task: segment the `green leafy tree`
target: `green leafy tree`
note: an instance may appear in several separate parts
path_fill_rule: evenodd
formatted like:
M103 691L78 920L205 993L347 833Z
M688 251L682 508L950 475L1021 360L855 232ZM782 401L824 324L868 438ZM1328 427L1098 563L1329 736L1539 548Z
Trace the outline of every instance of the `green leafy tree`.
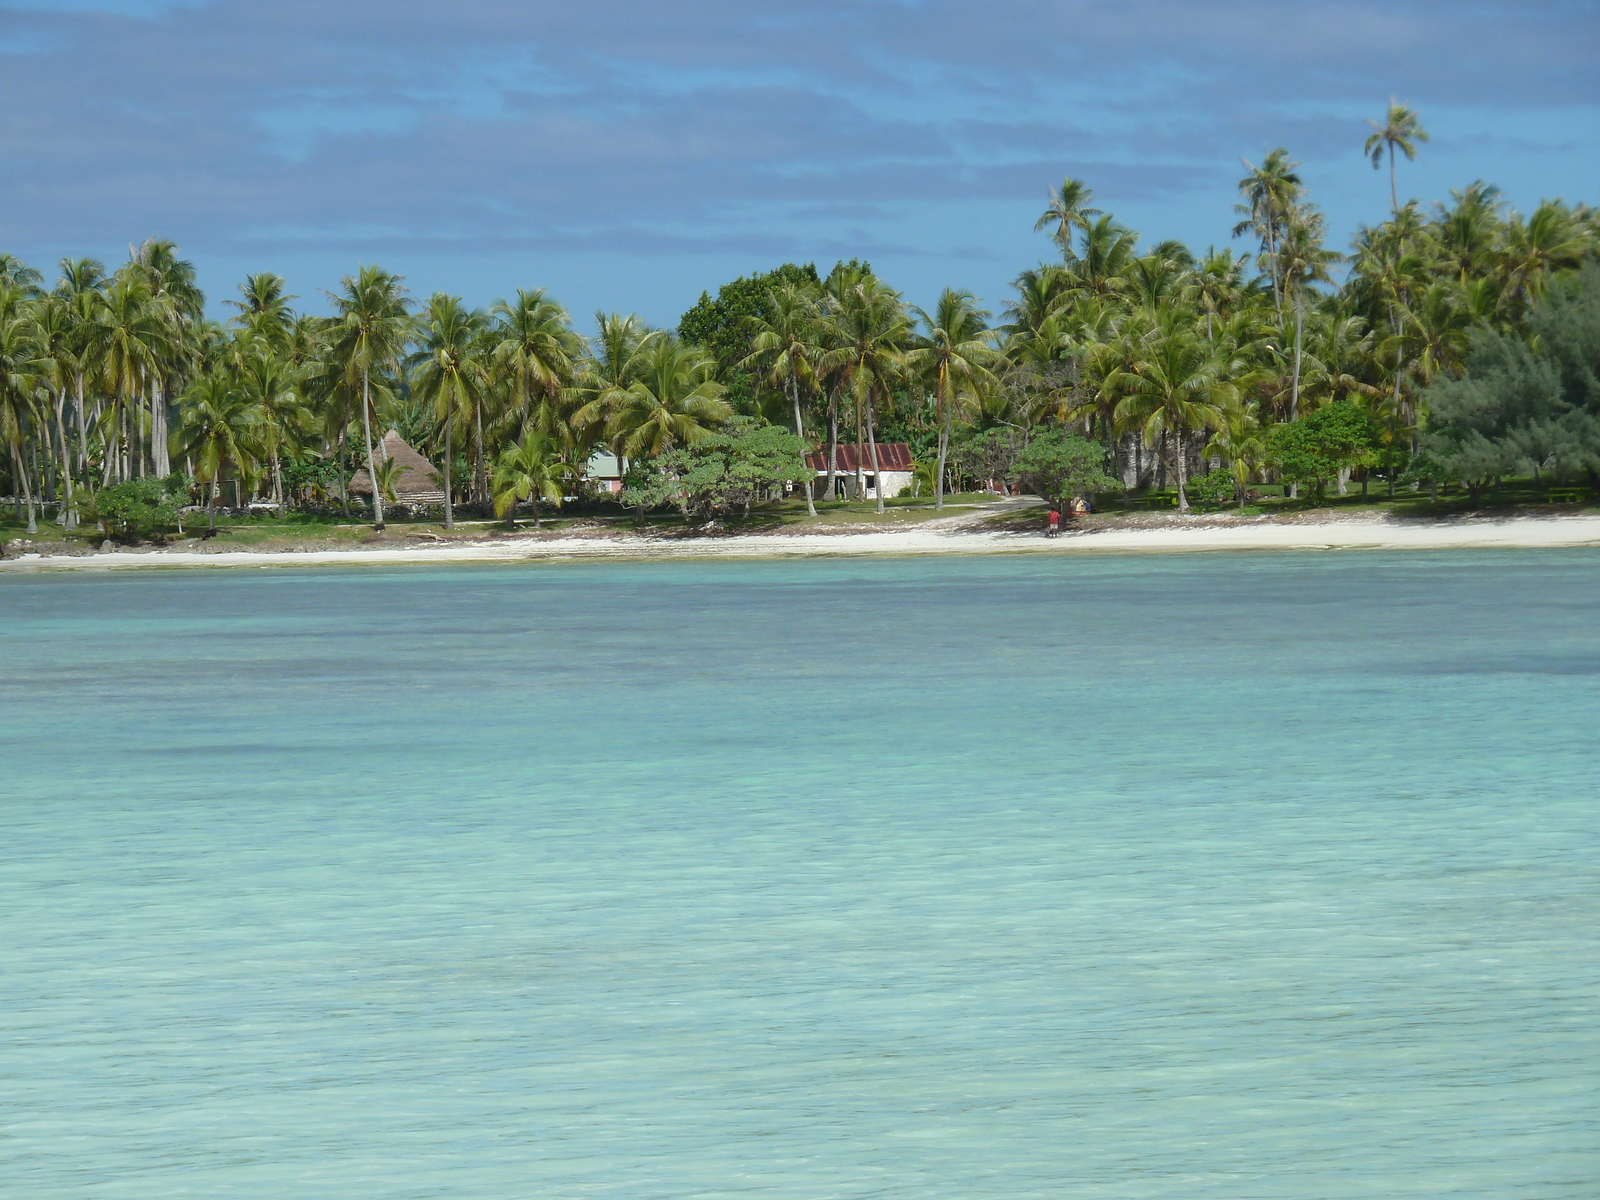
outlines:
M1579 276L1554 287L1528 318L1532 340L1485 327L1475 335L1462 377L1441 376L1424 393L1430 412L1421 452L1444 478L1459 480L1469 491L1469 502L1475 506L1483 490L1496 478L1524 471L1552 471L1561 476L1576 472L1600 473L1600 287L1600 266L1591 265Z
M659 480L650 492L652 496L672 495L687 516L704 519L729 514L740 508L747 517L753 502L780 489L787 482L807 484L816 474L804 464L805 441L781 428L746 418L735 418L721 431L707 435L691 445L670 451L653 461Z
M1063 430L1048 429L1036 432L1015 462L1013 474L1023 488L1055 504L1077 497L1120 490L1120 485L1104 469L1106 452L1103 446Z
M143 536L153 535L160 527L176 523L177 515L174 493L167 478L144 477L103 488L93 496L91 504L91 519L96 520L108 536L120 536L134 544Z
M1328 405L1297 421L1272 426L1267 439L1270 455L1285 479L1313 486L1315 498L1319 502L1324 498L1327 480L1338 477L1341 472L1376 460L1377 429L1365 409L1352 402L1346 401Z
M815 291L821 282L814 264L786 263L770 271L739 278L721 286L714 300L707 291L680 319L676 333L684 344L700 345L710 352L717 362L718 380L723 384L727 400L737 413L753 413L756 397L755 382L744 363L750 354L750 323L773 321L772 294L789 287Z

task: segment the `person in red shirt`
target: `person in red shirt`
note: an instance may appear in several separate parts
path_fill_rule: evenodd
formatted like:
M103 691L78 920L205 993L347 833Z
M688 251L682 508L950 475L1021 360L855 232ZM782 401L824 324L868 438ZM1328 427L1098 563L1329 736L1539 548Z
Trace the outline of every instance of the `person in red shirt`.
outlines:
M1059 509L1053 505L1048 514L1048 536L1056 536L1059 532L1061 516Z

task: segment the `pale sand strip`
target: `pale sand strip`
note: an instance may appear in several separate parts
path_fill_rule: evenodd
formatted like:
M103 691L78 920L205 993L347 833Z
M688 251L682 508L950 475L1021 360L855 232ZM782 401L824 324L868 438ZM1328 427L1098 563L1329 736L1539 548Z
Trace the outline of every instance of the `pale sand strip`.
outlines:
M499 540L444 546L416 546L294 552L229 551L209 553L186 551L112 552L76 557L31 555L0 561L0 571L94 570L342 565L374 565L641 559L844 557L933 554L1234 551L1259 550L1530 548L1600 546L1600 515L1552 518L1524 517L1505 520L1461 519L1433 523L1359 519L1304 524L1261 522L1069 533L1051 541L1040 535L921 528L869 533L756 535L681 539L572 537L543 540Z

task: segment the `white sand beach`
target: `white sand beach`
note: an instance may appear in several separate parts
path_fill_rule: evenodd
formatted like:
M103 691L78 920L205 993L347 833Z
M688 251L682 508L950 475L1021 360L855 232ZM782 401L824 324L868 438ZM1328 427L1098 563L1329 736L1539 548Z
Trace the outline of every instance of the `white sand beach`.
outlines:
M854 532L796 532L699 537L638 535L505 537L445 544L409 544L289 551L166 549L115 550L75 556L26 553L0 561L0 572L373 565L694 558L866 557L887 555L1052 554L1239 551L1402 550L1600 546L1600 515L1558 517L1458 518L1435 521L1400 521L1374 517L1317 521L1229 520L1217 517L1173 518L1154 527L1071 530L1052 540L1037 532L996 532L943 524Z

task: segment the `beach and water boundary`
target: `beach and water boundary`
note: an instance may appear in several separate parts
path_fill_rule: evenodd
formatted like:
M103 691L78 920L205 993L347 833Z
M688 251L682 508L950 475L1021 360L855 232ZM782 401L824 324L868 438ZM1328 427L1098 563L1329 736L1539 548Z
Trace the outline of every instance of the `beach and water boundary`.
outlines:
M947 555L1218 552L1241 551L1544 549L1600 546L1600 514L1553 517L1460 517L1442 520L1404 520L1356 517L1330 520L1169 520L1156 527L1069 530L1052 539L1037 533L961 528L912 527L889 530L759 533L713 536L611 534L502 536L442 544L396 544L333 549L312 548L289 550L136 548L71 555L24 553L0 561L0 572L297 566L337 566L643 559L812 558Z

